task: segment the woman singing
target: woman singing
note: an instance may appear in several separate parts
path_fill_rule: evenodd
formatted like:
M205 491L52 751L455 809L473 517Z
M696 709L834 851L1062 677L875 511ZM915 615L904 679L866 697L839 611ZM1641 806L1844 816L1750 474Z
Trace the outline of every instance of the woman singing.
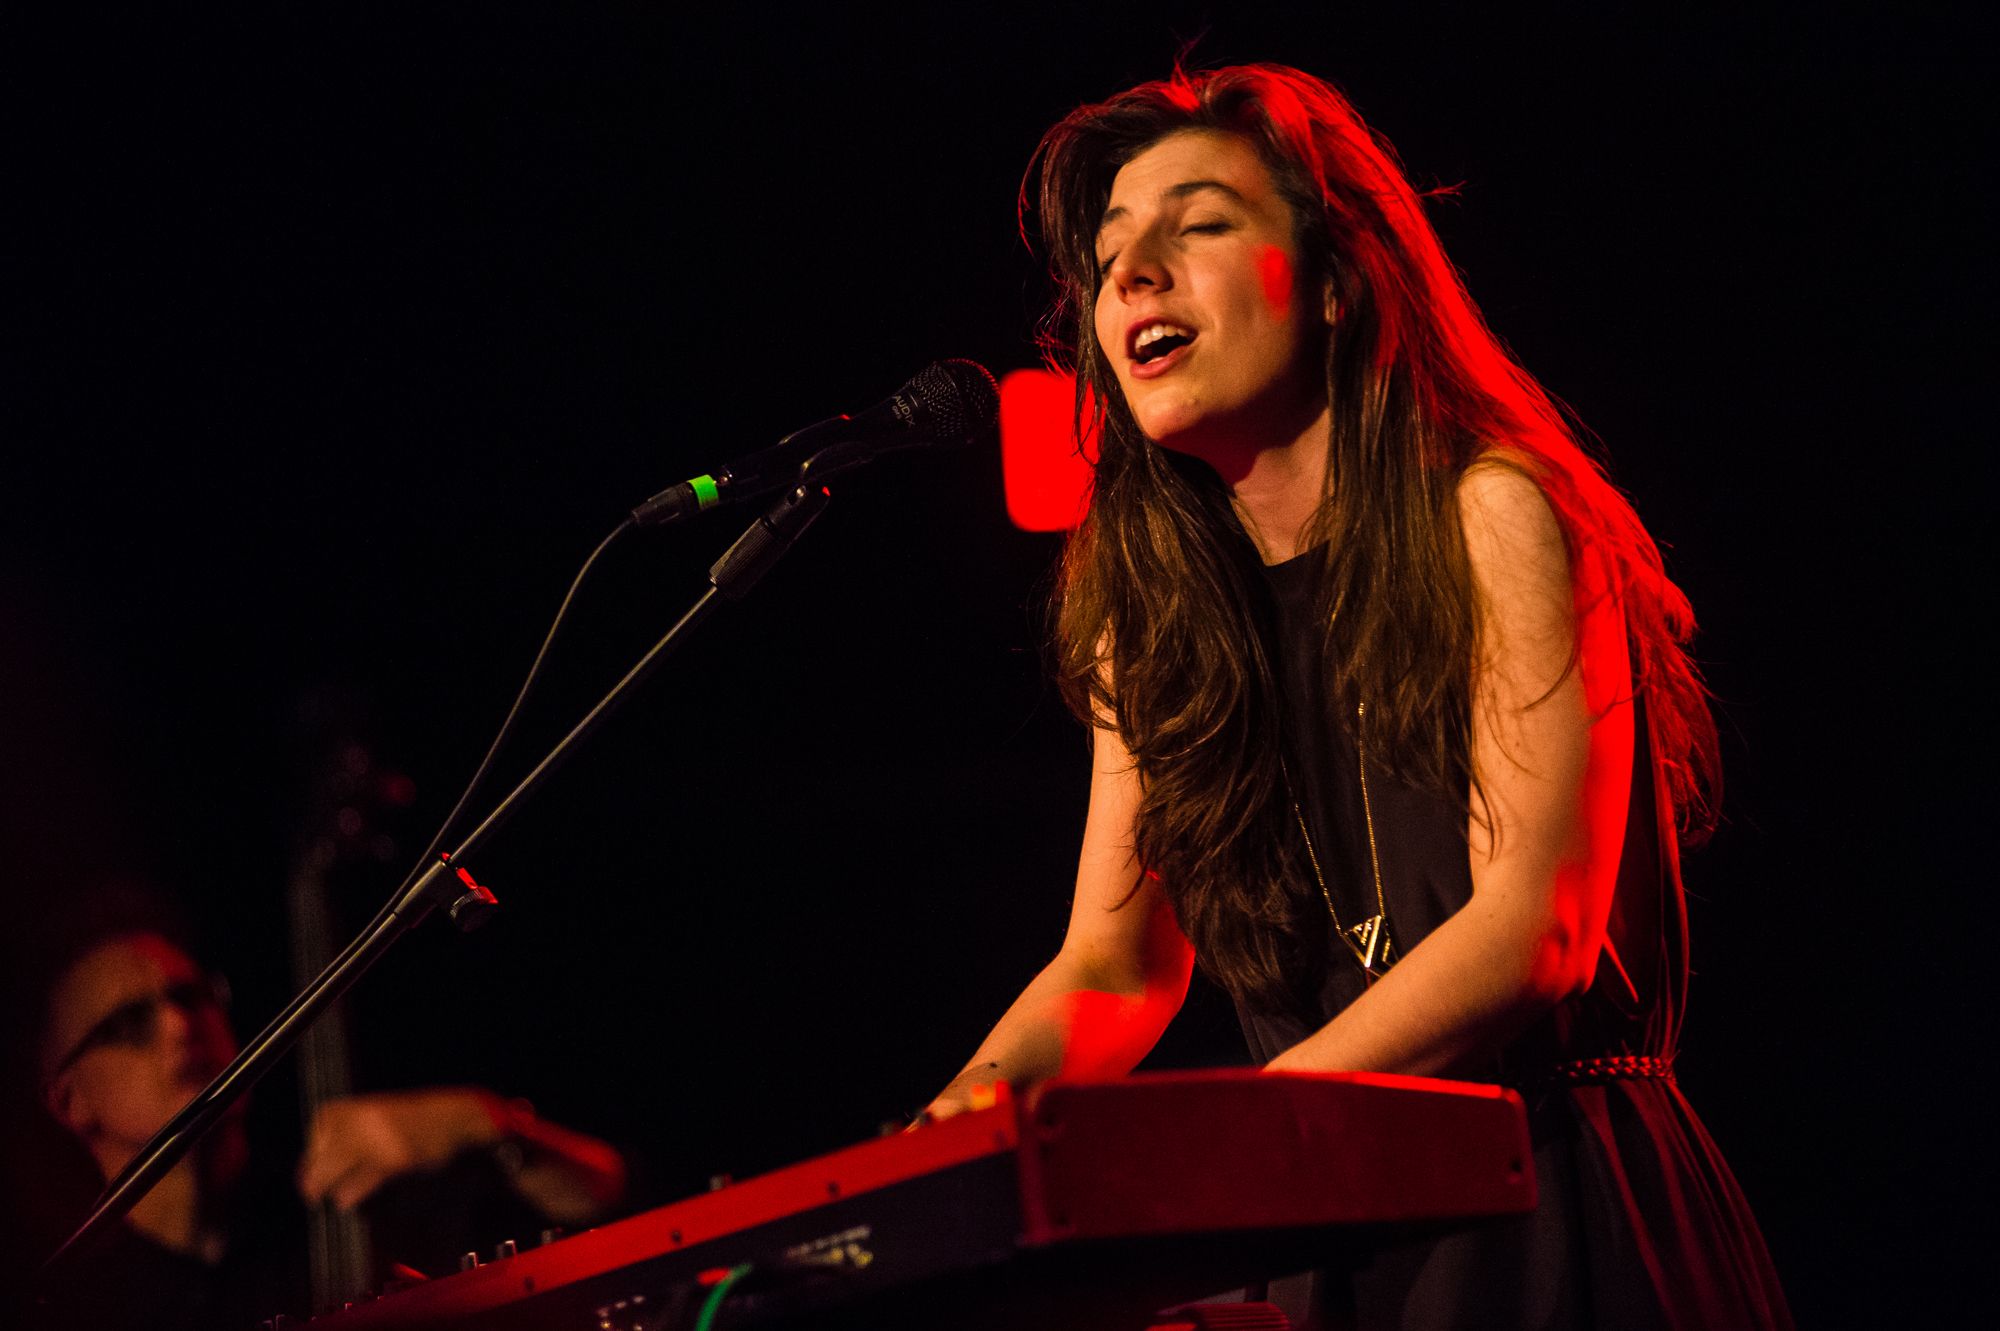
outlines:
M1677 846L1710 826L1717 773L1715 729L1685 647L1693 616L1631 508L1584 454L1543 391L1497 344L1456 276L1390 151L1328 84L1280 66L1177 75L1075 111L1039 148L1039 221L1060 291L1055 321L1102 439L1090 507L1062 562L1057 637L1060 685L1095 732L1094 778L1067 939L929 1111L961 1112L975 1083L1125 1074L1151 1048L1181 1003L1197 960L1234 996L1251 1048L1270 1070L1367 1070L1504 1082L1530 1106L1540 1201L1532 1216L1387 1253L1355 1280L1362 1326L1788 1327L1783 1296L1741 1192L1670 1075L1688 968Z

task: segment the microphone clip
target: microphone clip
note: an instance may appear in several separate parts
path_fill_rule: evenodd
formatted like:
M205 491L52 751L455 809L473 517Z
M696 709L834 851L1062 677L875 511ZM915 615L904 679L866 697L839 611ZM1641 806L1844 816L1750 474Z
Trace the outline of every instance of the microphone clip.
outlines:
M803 533L831 501L827 488L814 484L800 484L785 494L773 507L755 521L710 570L710 581L723 596L733 601L742 599Z

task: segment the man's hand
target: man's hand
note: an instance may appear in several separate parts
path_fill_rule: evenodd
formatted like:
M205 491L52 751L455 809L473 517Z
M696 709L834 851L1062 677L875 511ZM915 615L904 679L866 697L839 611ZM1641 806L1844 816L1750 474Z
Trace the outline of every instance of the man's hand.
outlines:
M342 1209L351 1209L388 1181L407 1173L440 1169L464 1150L497 1144L504 1137L502 1108L491 1093L469 1086L355 1096L328 1103L315 1116L296 1176L301 1196L310 1204L329 1198Z

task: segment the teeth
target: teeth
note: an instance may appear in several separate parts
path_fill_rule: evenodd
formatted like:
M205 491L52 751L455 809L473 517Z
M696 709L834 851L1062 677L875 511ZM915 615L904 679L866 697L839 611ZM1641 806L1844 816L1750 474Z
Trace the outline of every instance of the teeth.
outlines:
M1164 323L1156 323L1141 331L1135 341L1135 350L1146 347L1154 342L1170 336L1178 336L1190 339L1192 335L1188 331L1178 326Z

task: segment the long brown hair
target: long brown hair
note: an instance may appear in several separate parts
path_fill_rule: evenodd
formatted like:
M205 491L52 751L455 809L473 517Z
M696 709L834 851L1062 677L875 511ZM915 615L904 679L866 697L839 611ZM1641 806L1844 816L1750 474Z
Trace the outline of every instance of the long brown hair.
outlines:
M1699 840L1711 826L1719 779L1714 722L1687 650L1694 616L1633 510L1583 451L1546 393L1501 347L1470 300L1390 148L1329 84L1284 66L1253 65L1174 75L1074 111L1044 136L1022 192L1023 219L1036 212L1059 294L1043 333L1051 358L1076 370L1078 435L1094 426L1100 445L1089 509L1064 551L1056 613L1057 681L1078 716L1115 729L1135 758L1143 792L1135 829L1139 860L1160 879L1204 966L1234 994L1264 1008L1284 1006L1306 932L1291 927L1300 869L1285 798L1274 665L1268 654L1260 561L1212 468L1150 442L1132 418L1091 321L1101 275L1094 242L1117 170L1153 144L1183 129L1237 134L1257 151L1293 214L1301 308L1318 309L1329 282L1339 314L1326 339L1325 370L1332 424L1324 497L1310 525L1328 705L1341 718L1366 705L1368 761L1392 777L1464 806L1473 783L1471 703L1481 623L1454 496L1464 471L1481 457L1504 461L1535 479L1561 522L1575 572L1584 551L1602 562L1624 606L1634 669L1684 840Z

